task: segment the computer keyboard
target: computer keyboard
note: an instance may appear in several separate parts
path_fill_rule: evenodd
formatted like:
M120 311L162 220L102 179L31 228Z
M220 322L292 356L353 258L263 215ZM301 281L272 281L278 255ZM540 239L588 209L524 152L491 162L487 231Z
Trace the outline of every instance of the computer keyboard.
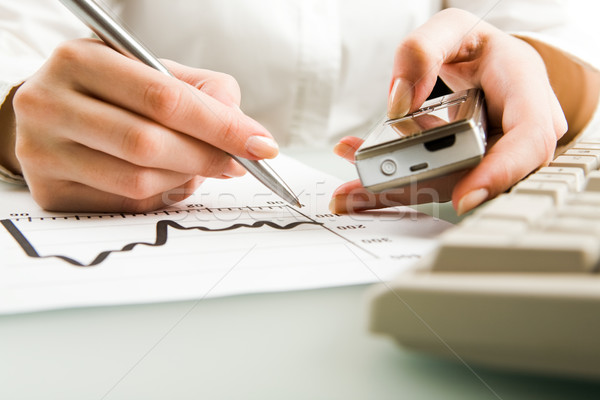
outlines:
M541 168L513 187L511 191L488 202L443 235L436 251L393 281L380 284L371 291L370 312L370 327L372 331L392 336L402 345L411 349L444 356L466 363L474 363L526 371L566 375L596 379L600 378L600 198L600 141L580 142L557 158L547 167Z

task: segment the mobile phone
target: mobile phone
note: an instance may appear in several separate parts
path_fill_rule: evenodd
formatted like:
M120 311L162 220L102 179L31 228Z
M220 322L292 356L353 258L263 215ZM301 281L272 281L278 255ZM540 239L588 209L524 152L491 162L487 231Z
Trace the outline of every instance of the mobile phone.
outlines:
M375 193L408 185L410 183L442 176L457 171L473 167L479 163L485 153L486 145L486 113L484 96L482 90L474 88L450 94L426 101L420 109L402 118L390 120L384 118L371 130L363 143L355 153L355 165L362 184L366 188Z

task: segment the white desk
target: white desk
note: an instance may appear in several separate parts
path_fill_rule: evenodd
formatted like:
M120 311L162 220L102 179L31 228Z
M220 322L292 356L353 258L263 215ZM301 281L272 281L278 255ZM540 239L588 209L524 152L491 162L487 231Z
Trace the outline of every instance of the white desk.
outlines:
M366 330L365 286L347 287L271 294L249 295L162 304L76 309L0 317L0 399L285 399L504 399L583 399L600 398L600 385L596 384L499 372L473 367L477 375L461 364L408 353L385 338L370 335ZM353 172L340 161L323 153L324 169L349 177ZM310 163L318 161L319 155L297 151L296 155Z

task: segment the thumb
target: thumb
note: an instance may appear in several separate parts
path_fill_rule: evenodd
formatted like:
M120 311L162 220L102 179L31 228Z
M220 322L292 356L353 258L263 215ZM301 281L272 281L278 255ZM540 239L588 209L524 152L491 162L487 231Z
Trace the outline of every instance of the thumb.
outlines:
M402 117L409 113L414 111L427 99L435 84L443 59L436 54L440 51L429 49L430 45L421 39L420 31L415 31L400 43L396 51L394 63L393 74L388 101L388 117L392 119Z
M388 117L393 118L398 118L418 109L431 93L436 82L438 75L449 75L445 72L446 66L459 65L464 66L458 73L460 77L459 82L467 88L479 85L479 77L476 72L479 59L481 55L485 38L491 27L487 24L474 16L464 11L455 9L446 9L434 15L431 19L408 35L398 46L395 53L388 105Z

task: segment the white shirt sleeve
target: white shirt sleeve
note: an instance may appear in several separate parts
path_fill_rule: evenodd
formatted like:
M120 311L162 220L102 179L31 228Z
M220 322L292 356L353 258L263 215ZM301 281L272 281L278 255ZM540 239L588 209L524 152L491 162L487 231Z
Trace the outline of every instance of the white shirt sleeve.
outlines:
M529 42L543 43L558 53L583 67L587 73L600 74L600 46L597 41L600 36L600 25L597 20L600 10L600 3L596 0L506 0L501 1L493 0L472 1L468 0L446 0L445 6L461 8L481 17L488 22L501 29ZM576 133L578 137L585 139L600 139L600 105L599 94L586 93L586 101L596 101L596 108L584 129ZM553 77L558 81L562 77Z
M127 26L158 55L189 65L229 73L237 79L242 89L242 109L268 128L283 145L330 145L346 134L360 135L385 112L394 51L401 38L443 6L461 8L480 16L500 29L548 43L581 62L598 68L600 54L596 39L600 35L581 33L583 27L595 27L592 18L599 14L597 0L430 0L426 1L394 0L367 2L360 0L262 0L259 6L247 0L190 0L177 2L149 0L103 0L117 11ZM75 17L57 0L0 0L0 81L0 104L11 89L24 81L39 68L59 43L66 40L91 36L89 29Z
M600 12L600 3L596 0L501 0L482 0L478 1L466 0L446 0L446 6L465 9L504 31L525 37L530 37L560 49L570 54L575 58L595 68L600 70L600 49L597 39L600 35L600 29L596 19Z
M57 0L0 0L0 57L3 61L0 65L0 105L4 101L11 88L21 83L29 76L39 69L43 63L57 45L63 41L80 37L90 37L90 30L77 19Z

